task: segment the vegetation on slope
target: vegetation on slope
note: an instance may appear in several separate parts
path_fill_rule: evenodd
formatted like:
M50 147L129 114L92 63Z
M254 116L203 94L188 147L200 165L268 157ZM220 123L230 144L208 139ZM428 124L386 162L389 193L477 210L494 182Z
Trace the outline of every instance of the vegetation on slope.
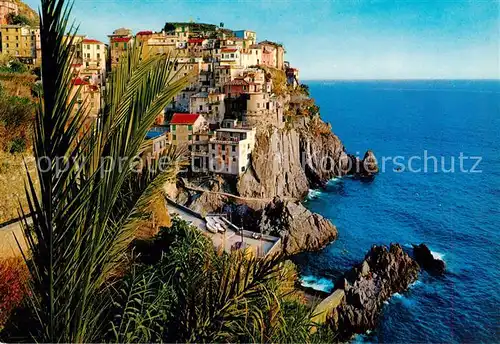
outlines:
M14 18L13 17L14 22L18 22L19 24L24 23L31 26L38 26L40 21L39 18L38 13L28 5L21 0L12 0L18 5L19 9L19 13L18 16L13 16Z
M0 222L4 222L18 217L19 204L28 212L28 206L24 186L26 166L33 173L35 165L33 159L28 158L32 155L32 135L35 107L35 97L33 97L37 76L30 73L25 65L5 54L0 54L0 176L0 188L2 192L0 196ZM23 163L23 156L27 158Z

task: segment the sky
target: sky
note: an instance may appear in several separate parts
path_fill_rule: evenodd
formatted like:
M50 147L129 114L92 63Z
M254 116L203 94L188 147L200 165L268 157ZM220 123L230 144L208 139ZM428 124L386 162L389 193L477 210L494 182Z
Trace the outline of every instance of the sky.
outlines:
M160 31L166 21L192 21L216 24L223 22L225 27L235 30L244 29L256 31L258 40L271 40L284 44L286 51L286 60L299 69L301 79L500 79L500 0L401 0L397 1L335 0L326 1L320 0L189 0L185 1L165 0L74 0L73 18L80 26L79 33L108 42L107 34L120 27L127 27L134 31L147 30ZM24 0L36 10L40 0Z

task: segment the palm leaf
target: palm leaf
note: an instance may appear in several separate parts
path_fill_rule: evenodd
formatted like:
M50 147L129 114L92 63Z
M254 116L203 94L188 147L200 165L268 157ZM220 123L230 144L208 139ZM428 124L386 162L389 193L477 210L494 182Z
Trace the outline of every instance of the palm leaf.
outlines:
M29 228L26 218L24 234L29 244L29 252L24 252L33 281L33 311L39 326L32 329L33 340L49 342L79 342L96 340L103 330L100 320L111 301L103 297L105 283L114 269L118 266L151 198L158 196L157 189L165 179L176 176L180 155L172 150L167 168L161 173L156 166L150 172L137 175L128 168L120 169L111 167L109 162L136 156L140 153L147 132L156 117L176 94L184 88L189 78L177 78L173 72L173 62L169 56L161 55L141 61L139 47L132 47L112 73L104 96L105 104L102 115L82 137L82 124L87 115L85 107L74 111L78 94L71 96L72 78L69 66L72 56L70 46L76 29L67 23L71 8L62 0L42 0L40 11L41 20L42 72L43 97L38 105L35 122L34 150L38 162L37 177L40 182L39 190L35 189L32 177L28 175L26 191L33 224ZM65 167L62 171L57 163L63 162ZM131 192L130 185L137 185ZM64 37L69 30L69 39Z

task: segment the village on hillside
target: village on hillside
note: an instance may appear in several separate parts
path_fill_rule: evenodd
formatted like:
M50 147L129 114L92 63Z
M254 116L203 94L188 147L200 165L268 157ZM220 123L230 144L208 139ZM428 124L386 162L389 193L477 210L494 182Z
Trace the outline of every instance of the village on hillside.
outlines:
M292 86L298 86L299 72L285 61L285 48L280 44L264 40L258 43L256 32L247 30L232 31L220 25L175 22L166 24L161 32L141 31L134 34L130 29L121 28L108 35L109 39L107 43L81 35L75 36L71 42L74 55L71 67L74 76L72 92L80 91L79 105L88 108L88 121L93 121L99 117L107 75L118 65L120 57L134 45L139 47L142 59L159 54L170 54L175 60L175 76L172 81L187 76L193 76L192 82L172 100L171 104L160 114L147 136L150 145L145 152L146 156L158 157L170 145L187 147L191 151L191 172L210 172L237 175L245 172L249 165L256 138L256 126L270 124L281 128L284 124L283 101L276 93L276 88L282 88L285 81ZM26 65L37 66L41 64L40 31L38 27L24 18L15 2L4 0L0 2L0 53L14 57ZM283 80L271 77L277 73L283 73Z
M111 70L118 64L120 56L134 44L140 45L142 58L159 54L170 54L176 58L175 73L177 78L194 75L193 81L174 98L164 113L158 116L155 127L150 130L148 137L151 143L148 155L157 156L170 145L188 147L191 155L191 171L197 173L209 172L236 175L246 172L256 140L256 126L264 123L282 127L284 122L282 100L276 96L270 70L282 71L290 85L298 86L298 70L291 67L285 60L285 50L282 45L268 41L257 42L257 33L247 30L234 31L214 25L194 23L167 23L161 32L141 31L134 34L126 28L117 29L109 37L109 53ZM75 74L89 83L89 91L98 94L98 90L91 91L93 86L101 87L106 69L91 75L86 72L98 59L98 52L106 48L105 44L82 37L82 59L75 61Z

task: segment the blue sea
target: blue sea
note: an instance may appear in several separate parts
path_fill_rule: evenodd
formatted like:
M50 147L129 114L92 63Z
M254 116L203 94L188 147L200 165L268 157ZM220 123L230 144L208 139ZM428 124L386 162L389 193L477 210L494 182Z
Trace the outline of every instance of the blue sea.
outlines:
M371 148L380 160L386 158L385 169L371 184L344 178L330 181L325 190L312 190L306 203L308 208L332 220L339 230L339 239L320 252L303 254L298 259L304 284L327 291L331 290L334 281L354 264L360 262L373 244L401 243L410 253L412 243L426 243L436 257L442 258L448 267L444 277L433 277L424 272L419 279L407 292L393 296L384 307L379 326L374 332L354 338L356 342L406 343L410 342L455 343L500 343L500 81L315 81L306 83L321 109L322 117L329 122L350 153L362 155ZM439 166L435 171L432 156L436 158ZM424 171L424 157L428 159L427 172ZM411 157L421 157L413 159L410 172L408 162ZM396 156L401 156L397 162L404 165L393 165ZM478 157L482 159L472 171ZM461 153L464 158L460 167Z

